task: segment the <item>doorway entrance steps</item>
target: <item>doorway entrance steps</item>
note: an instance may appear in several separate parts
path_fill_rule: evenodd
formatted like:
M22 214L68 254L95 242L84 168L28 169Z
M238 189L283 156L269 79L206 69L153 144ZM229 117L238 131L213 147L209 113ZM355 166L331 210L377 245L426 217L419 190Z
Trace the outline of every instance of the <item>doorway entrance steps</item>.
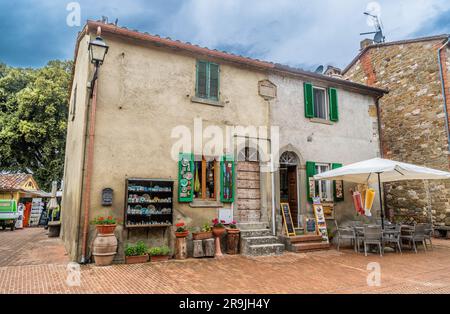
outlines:
M237 226L241 231L241 236L240 247L242 255L251 256L282 255L284 251L285 247L276 236L273 236L268 223L262 222L248 222L246 223L238 223Z
M301 253L322 250L326 250L330 248L330 244L322 240L322 236L318 235L301 235L297 236L289 237L284 237L284 242L287 250L289 251Z

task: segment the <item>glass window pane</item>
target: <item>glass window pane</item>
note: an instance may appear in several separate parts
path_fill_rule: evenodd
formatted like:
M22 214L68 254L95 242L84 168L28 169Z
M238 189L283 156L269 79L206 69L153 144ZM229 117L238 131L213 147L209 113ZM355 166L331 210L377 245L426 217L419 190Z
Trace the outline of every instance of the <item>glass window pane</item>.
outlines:
M197 97L206 98L207 98L207 63L205 62L198 62L197 67Z
M315 88L313 89L314 95L314 117L322 119L326 119L326 105L325 90L321 89Z

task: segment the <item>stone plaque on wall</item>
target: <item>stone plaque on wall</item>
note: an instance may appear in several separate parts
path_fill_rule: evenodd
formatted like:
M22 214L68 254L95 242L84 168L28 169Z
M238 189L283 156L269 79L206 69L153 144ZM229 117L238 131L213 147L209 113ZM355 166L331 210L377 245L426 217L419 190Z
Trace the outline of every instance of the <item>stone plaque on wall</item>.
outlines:
M259 93L259 95L263 97L265 100L269 100L273 99L277 97L277 86L268 80L263 80L258 82L259 88L258 87Z

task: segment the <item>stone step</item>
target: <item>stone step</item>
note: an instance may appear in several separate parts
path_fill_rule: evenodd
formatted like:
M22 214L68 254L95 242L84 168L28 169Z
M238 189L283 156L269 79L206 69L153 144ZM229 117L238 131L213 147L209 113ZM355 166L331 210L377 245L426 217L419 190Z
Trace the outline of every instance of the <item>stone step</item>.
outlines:
M272 233L270 229L253 229L251 230L241 230L241 238L250 237L255 237L268 236L272 236Z
M237 223L237 228L241 230L245 230L262 229L267 229L269 226L270 225L266 222L239 222L241 223Z
M280 243L277 241L279 241L277 237L271 236L260 236L256 237L247 237L241 238L241 244L242 246L249 245L271 244Z
M263 244L261 245L249 245L244 255L255 256L280 255L283 254L284 250L284 245L282 244Z
M289 241L292 243L307 242L321 242L322 240L322 236L320 235L301 235L297 236L289 237Z
M326 250L330 248L330 247L329 243L323 242L303 242L298 243L293 243L292 246L292 251L295 252L307 252L321 250Z

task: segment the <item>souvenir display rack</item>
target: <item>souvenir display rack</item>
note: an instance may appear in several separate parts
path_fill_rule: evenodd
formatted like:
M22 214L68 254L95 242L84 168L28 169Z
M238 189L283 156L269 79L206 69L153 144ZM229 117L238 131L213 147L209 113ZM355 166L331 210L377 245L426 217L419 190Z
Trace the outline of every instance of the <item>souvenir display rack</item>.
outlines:
M168 227L173 225L173 190L174 184L173 180L153 179L126 179L126 188L124 218L124 224L126 228L145 228Z

